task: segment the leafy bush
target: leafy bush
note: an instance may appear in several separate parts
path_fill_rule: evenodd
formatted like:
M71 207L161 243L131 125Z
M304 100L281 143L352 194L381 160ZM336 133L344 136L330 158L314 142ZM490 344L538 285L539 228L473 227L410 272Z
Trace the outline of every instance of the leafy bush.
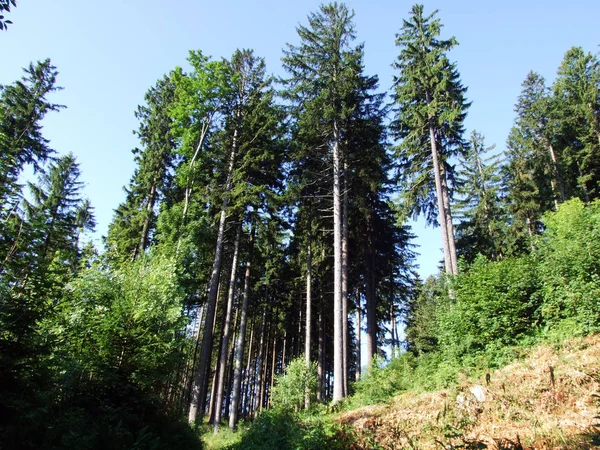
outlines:
M308 367L305 362L303 355L291 361L287 366L284 374L279 375L276 379L272 397L272 403L277 407L284 409L300 410L304 404L307 391L313 400L316 395L317 385L317 364L313 361Z
M354 394L348 407L355 407L375 404L383 402L400 391L404 387L406 387L406 374L412 372L412 367L408 361L411 356L405 354L393 359L388 365L384 365L384 361L377 357L375 357L371 366L358 382L354 384Z
M536 261L530 255L516 258L508 258L498 262L487 261L484 257L477 258L469 271L457 277L455 285L455 301L450 301L441 307L437 315L440 344L444 353L460 358L467 354L489 350L496 351L504 347L517 344L522 337L533 332L540 319L538 312L541 302L537 272L538 268Z
M548 328L555 327L561 322L566 320L571 323L570 327L573 333L586 334L598 330L600 322L600 242L600 200L584 206L579 199L573 199L561 205L558 211L546 214L543 219L546 230L539 242L540 272L543 300L542 315Z
M201 444L188 425L179 420L179 411L165 412L164 401L160 396L165 390L169 376L176 368L183 342L182 297L176 282L175 265L171 259L157 254L144 260L123 264L119 270L112 271L96 267L85 271L68 286L55 320L45 325L47 332L56 338L55 355L61 399L49 408L44 426L43 443L37 448L74 449L170 449L181 448L200 449Z
M257 419L243 436L240 443L235 447L241 450L269 450L274 449L285 450L289 449L316 450L326 449L337 450L349 448L349 444L340 431L339 425L332 423L331 416L316 408L306 413L298 414L287 408L276 408L261 412Z

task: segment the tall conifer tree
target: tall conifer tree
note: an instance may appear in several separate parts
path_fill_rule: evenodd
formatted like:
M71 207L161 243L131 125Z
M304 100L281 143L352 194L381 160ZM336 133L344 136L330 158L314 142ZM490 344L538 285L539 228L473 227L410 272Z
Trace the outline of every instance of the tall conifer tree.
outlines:
M284 67L291 76L285 82L287 89L284 95L293 102L295 116L300 117L307 111L319 112L315 119L320 122L321 138L321 148L328 150L322 157L331 159L332 173L331 177L333 208L334 285L333 306L334 379L333 402L339 402L345 395L344 389L346 375L344 371L344 323L348 318L343 316L343 272L342 231L343 213L342 209L343 171L344 156L343 151L344 122L352 112L355 105L349 99L349 94L356 88L357 61L362 59L362 45L351 47L355 36L352 12L344 5L336 3L321 6L319 12L311 13L308 18L308 26L299 25L297 29L301 42L299 46L289 45L282 60Z
M437 10L425 17L423 5L414 5L411 11L409 20L405 20L395 42L400 48L400 53L394 66L399 72L395 79L393 94L396 112L392 127L395 136L401 140L396 152L400 160L402 182L407 186L404 190L405 199L410 209L415 215L424 214L428 223L441 224L446 273L457 274L457 261L452 218L450 206L451 190L454 173L448 159L460 152L466 144L463 139L463 124L469 104L465 98L466 89L462 84L455 64L449 61L447 53L458 44L454 37L444 40L439 39L442 24L437 16ZM440 219L435 220L436 210Z
M145 95L146 104L137 107L136 116L140 121L139 129L136 133L143 147L133 150L137 167L126 191L127 195L125 202L120 205L115 212L115 217L109 228L107 243L109 255L117 260L136 259L148 248L154 228L156 227L157 205L169 192L172 187L172 174L175 157L175 142L171 129L173 120L168 113L174 101L174 82L166 75L155 84Z

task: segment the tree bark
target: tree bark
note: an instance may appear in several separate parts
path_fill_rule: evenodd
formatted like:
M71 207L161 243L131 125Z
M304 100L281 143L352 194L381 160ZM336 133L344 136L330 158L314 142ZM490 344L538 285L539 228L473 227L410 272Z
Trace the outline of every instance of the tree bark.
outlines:
M342 213L340 181L340 137L337 120L333 122L333 200L334 244L334 288L333 309L334 331L333 335L334 343L334 368L333 372L334 379L333 404L340 402L344 398L343 383L343 328L342 291L342 249L341 245L342 231Z
M210 113L205 119L202 124L201 130L200 137L193 156L189 164L188 172L186 178L186 186L184 194L184 206L182 214L184 219L186 218L189 205L189 201L191 196L192 188L191 180L191 176L193 172L194 166L202 147L210 126L214 113Z
M394 307L393 302L390 306L390 324L391 344L392 356L393 358L396 354L397 337L396 332L396 320L394 311Z
M150 217L152 213L156 200L156 185L159 181L155 179L151 187L150 192L148 196L146 208L146 216L143 223L141 235L139 244L134 255L134 259L136 259L142 255L145 251L148 246L148 240L150 229Z
M255 393L255 398L253 404L254 417L256 417L256 413L258 412L260 404L260 391L262 380L262 364L263 356L264 338L266 322L266 316L267 310L266 305L263 308L263 310L260 336L259 340L258 353L256 360L255 365L256 380L254 389Z
M457 275L458 271L457 254L455 242L454 232L449 193L445 171L442 169L441 175L443 199L443 206L445 211L447 236L450 252L452 271L452 275Z
M442 240L444 255L445 270L447 274L454 274L449 238L448 223L446 215L446 211L442 186L442 175L436 138L435 131L430 119L429 129L431 150L432 154L433 168L438 206L439 221L442 232ZM428 94L428 102L430 102Z
M234 354L236 338L236 332L238 324L239 308L237 308L234 319L233 330L232 337L231 335L230 343L227 372L227 378L225 384L226 388L224 390L225 394L224 417L229 417L230 411L231 396L231 392L233 385L233 372ZM238 289L238 298L240 297L240 293Z
M282 374L285 370L286 364L286 360L287 340L288 340L287 331L284 330L284 333L282 347L283 345L282 351L281 368L281 372Z
M237 231L234 247L227 302L225 313L225 323L223 329L219 366L215 399L214 420L214 433L217 433L220 425L223 397L225 374L228 357L228 352L230 335L231 319L237 274L239 244L241 235L241 222Z
M375 269L375 256L373 253L372 235L373 231L370 226L369 235L366 240L367 249L366 254L365 294L367 328L366 332L367 354L367 367L371 368L373 358L377 353L377 333L378 329L377 318L377 306L376 287L377 283Z
M356 319L356 341L357 343L356 358L355 381L360 381L361 373L361 311L360 296L357 289L357 296Z
M307 258L306 262L307 266L306 279L306 297L305 330L305 363L308 370L310 368L311 358L311 337L312 299L311 295L312 291L312 248L311 235L312 231L311 222L309 219L307 243ZM310 391L307 386L305 394L305 407L307 410L310 406Z
M241 407L244 412L250 410L250 395L249 391L250 379L250 369L252 357L254 338L254 321L253 321L250 329L249 346L246 367L244 373L243 383L243 387L241 391L243 398L241 403ZM231 421L231 415L230 418Z
M273 340L271 367L270 383L268 401L268 406L270 409L272 402L272 396L274 384L276 360L277 346L277 334L275 329Z
M348 257L348 243L349 235L348 212L348 167L347 156L344 155L343 199L341 247L342 257L342 278L341 285L342 307L342 347L343 369L343 396L348 396L348 278L349 274Z
M214 319L217 300L217 292L222 259L224 235L227 212L227 208L232 182L237 149L237 138L238 130L236 126L234 131L232 146L229 157L227 177L221 208L217 239L215 257L212 269L207 305L207 323L211 323ZM206 367L210 364L212 351L213 337L212 331L209 327L205 327L199 362L199 366L192 391L192 399L189 410L188 419L188 423L194 423L198 414L202 416L204 412L206 399L203 394L206 389Z
M231 413L229 419L229 428L233 430L237 424L238 410L240 397L241 375L242 360L244 351L246 328L248 300L250 288L252 260L252 253L254 241L254 229L251 230L250 247L247 258L245 275L243 299L240 314L240 327L238 336L238 340L236 344L234 360L234 379L232 393Z
M560 201L561 203L565 201L565 193L557 157L556 153L551 143L547 141L547 146L552 162L553 169L555 182L553 184L552 188L554 196L555 204L555 209L558 210L559 204L559 200L557 197L556 191L557 187L560 195Z
M320 401L323 399L324 373L324 339L325 341L324 332L323 303L322 292L319 299L318 322L318 343L317 376L317 400Z

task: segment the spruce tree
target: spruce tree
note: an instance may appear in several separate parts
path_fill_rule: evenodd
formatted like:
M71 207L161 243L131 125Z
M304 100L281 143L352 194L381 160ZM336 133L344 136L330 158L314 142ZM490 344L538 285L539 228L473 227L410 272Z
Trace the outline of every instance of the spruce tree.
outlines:
M344 391L346 375L344 371L344 324L347 320L343 312L343 238L342 227L343 217L342 192L344 155L343 150L344 121L349 117L355 105L349 99L349 95L355 87L356 75L356 62L362 59L362 45L351 47L355 34L352 12L344 5L336 3L321 6L319 12L311 13L308 18L308 26L298 25L297 30L301 43L297 47L289 43L282 59L285 70L290 74L290 78L284 81L286 88L285 95L293 104L294 116L299 117L309 111L318 112L315 118L320 124L319 128L323 134L319 148L327 151L321 154L323 158L331 158L332 173L330 181L332 186L334 271L333 302L334 384L333 401L338 402L346 395Z
M481 254L493 260L501 259L504 255L504 231L506 218L501 201L502 195L501 154L487 155L494 150L495 144L486 148L484 136L473 130L468 151L460 157L460 169L458 174L461 184L457 194L461 197L456 204L456 209L460 222L457 226L457 251L459 255L464 257L467 262L472 262L477 255Z
M141 122L136 133L142 145L141 149L137 148L133 150L137 167L128 187L126 200L115 210L115 217L110 226L106 240L109 256L117 260L134 259L142 255L149 245L156 225L158 203L166 197L172 188L172 172L175 160L175 144L171 129L172 121L169 112L174 100L174 82L165 75L145 95L146 104L137 107L136 116Z
M411 212L415 215L424 214L428 223L441 225L445 267L447 274L457 274L456 252L450 202L454 171L448 159L461 152L465 146L463 124L469 104L465 99L466 88L462 84L455 64L449 61L447 53L458 44L454 37L444 40L439 39L442 24L437 16L437 10L425 18L423 5L414 5L411 11L409 20L405 20L395 42L400 48L400 53L394 66L400 73L395 77L393 96L396 115L391 127L395 137L401 140L397 148L405 200ZM440 219L435 220L436 210Z
M19 216L19 209L22 195L19 177L26 165L33 167L34 173L41 172L44 164L53 154L48 141L42 134L42 120L48 112L60 110L61 106L48 101L47 96L61 88L56 86L57 70L47 59L35 64L31 64L24 70L25 74L22 79L11 85L5 86L0 85L0 258L6 259L16 244L23 222Z
M555 114L559 123L558 134L568 172L573 179L570 186L576 195L586 201L592 200L600 195L600 62L597 56L585 52L579 47L573 47L567 51L559 68L557 77L552 87L552 91L555 107Z
M19 238L16 242L12 253L4 260L0 278L0 289L2 296L0 307L0 414L4 419L0 423L0 437L11 427L28 429L33 427L32 421L50 405L54 404L53 382L55 373L51 368L57 363L52 361L53 339L42 327L43 322L52 322L57 305L64 294L65 285L75 278L79 270L81 253L78 244L80 229L93 230L94 219L88 202L81 198L81 183L78 165L72 155L65 155L49 166L47 172L40 174L39 183L30 183L31 199L25 202L23 224Z
M507 191L508 210L511 217L511 225L510 240L507 244L509 253L517 253L531 247L531 237L541 229L540 217L544 212L556 208L565 190L557 188L562 184L561 172L553 145L554 138L550 125L550 103L543 78L534 72L530 72L522 84L522 91L515 106L516 118L507 141L507 165L504 170L504 181Z

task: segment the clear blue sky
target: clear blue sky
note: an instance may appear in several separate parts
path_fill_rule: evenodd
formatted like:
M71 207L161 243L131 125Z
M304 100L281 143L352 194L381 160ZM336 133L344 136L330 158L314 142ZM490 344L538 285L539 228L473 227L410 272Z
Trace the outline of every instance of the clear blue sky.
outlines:
M0 33L0 83L9 84L22 75L21 68L33 61L50 57L59 70L59 84L66 88L51 99L69 108L46 118L43 131L59 154L73 152L80 163L86 187L85 192L95 206L98 223L98 235L105 235L114 210L124 198L123 186L127 184L134 168L131 149L139 144L131 131L137 127L134 111L149 87L160 77L178 65L185 66L188 49L198 49L216 58L229 57L236 48L253 48L257 55L265 57L269 71L281 76L280 59L285 42L298 43L295 25L305 23L307 14L318 9L319 1L290 2L267 0L226 0L209 2L200 0L124 0L113 2L94 0L17 0L17 8L7 15L13 22L8 31ZM426 13L439 8L444 37L455 36L461 44L451 54L468 89L468 99L473 102L466 124L469 133L473 128L484 134L488 145L494 143L502 151L514 117L513 106L520 91L520 85L529 70L535 70L551 82L566 50L575 44L587 51L598 52L600 0L464 1L425 2ZM356 14L357 40L365 43L367 73L380 75L381 90L388 90L392 82L393 71L391 65L398 53L394 43L395 36L413 3L402 0L346 1ZM421 254L419 261L422 276L434 273L442 256L439 229L424 228L419 222L415 227Z

